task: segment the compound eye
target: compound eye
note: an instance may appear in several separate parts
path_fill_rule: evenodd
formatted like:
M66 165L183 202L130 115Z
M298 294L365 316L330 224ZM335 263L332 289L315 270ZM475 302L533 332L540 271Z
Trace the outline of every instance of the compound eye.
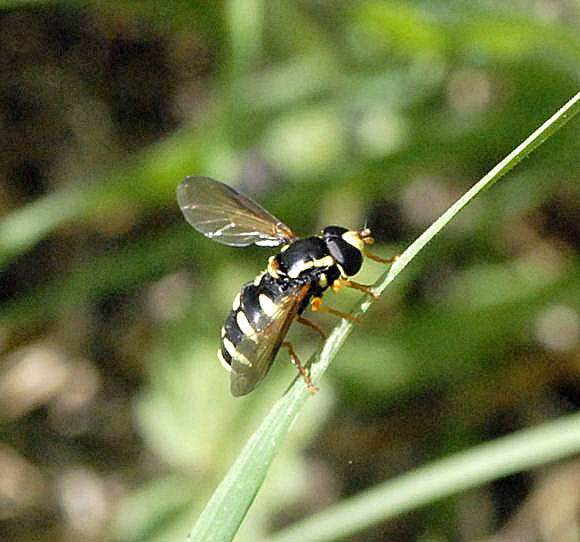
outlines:
M342 227L336 226L329 226L325 228L324 227L323 233L322 231L324 237L340 237L349 230L346 230L348 229Z
M344 235L340 237L332 237L326 239L327 246L331 254L343 272L345 276L349 277L356 275L362 266L363 260L363 254L358 248L345 240Z

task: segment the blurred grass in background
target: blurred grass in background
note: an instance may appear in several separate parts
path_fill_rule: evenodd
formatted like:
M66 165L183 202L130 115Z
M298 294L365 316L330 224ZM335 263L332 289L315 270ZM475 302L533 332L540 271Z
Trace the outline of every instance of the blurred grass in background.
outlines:
M355 228L367 221L379 242L374 251L385 256L400 252L455 199L577 91L580 65L579 8L576 2L263 2L243 0L217 6L209 2L29 5L12 2L0 15L0 134L0 254L1 270L0 343L3 354L0 370L0 539L11 542L35 540L154 541L181 540L244 442L296 374L283 353L263 385L246 399L230 398L226 374L215 358L221 324L238 288L265 266L268 249L231 249L208 241L186 225L175 204L175 184L188 173L212 176L240 187L304 236L334 222ZM434 459L577 409L580 402L579 131L577 121L570 124L459 217L396 281L349 339L275 465L237 539L252 541L357 492ZM578 526L579 462L572 461L537 472L513 476L403 517L349 540L471 540L495 535L499 541L541 532L544 540L559 540L555 533ZM308 330L290 333L304 359L318 341ZM369 263L359 281L371 282L383 269ZM333 306L348 307L352 292L328 299ZM327 330L335 321L318 314L316 318ZM548 490L555 484L562 488L557 501Z

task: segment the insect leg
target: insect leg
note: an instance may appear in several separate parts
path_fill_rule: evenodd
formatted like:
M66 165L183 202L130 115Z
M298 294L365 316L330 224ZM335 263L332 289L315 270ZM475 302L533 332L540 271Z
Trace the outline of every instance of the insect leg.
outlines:
M378 299L379 296L371 290L372 286L360 284L350 280L341 279L336 279L332 285L332 290L335 292L341 291L342 287L344 286L355 289L361 291L374 298L374 299Z
M313 329L319 333L323 342L326 338L326 335L320 327L315 323L310 320L305 318L301 316L298 316L297 321L302 324Z
M289 342L283 342L281 346L284 346L288 351L292 362L296 367L304 380L309 392L313 394L317 392L319 389L318 387L314 386L310 378L308 370L302 365L291 343Z
M370 259L377 262L387 264L391 264L395 262L399 257L400 256L396 255L388 259L385 259L377 256L365 249L364 251L364 255Z
M311 309L314 311L318 311L327 312L356 323L361 323L362 319L347 314L328 307L322 306L322 298L318 297L313 297L311 301Z
M391 258L387 259L382 258L377 256L373 254L365 248L364 255L370 259L377 262L387 264L392 264L397 260L399 256L397 255ZM369 229L365 227L360 233L360 237L362 241L366 244L372 244L376 241L371 235L371 233Z

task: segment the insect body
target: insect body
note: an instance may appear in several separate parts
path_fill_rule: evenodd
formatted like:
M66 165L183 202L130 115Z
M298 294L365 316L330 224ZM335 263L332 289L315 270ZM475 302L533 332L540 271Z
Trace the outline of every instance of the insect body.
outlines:
M385 260L368 253L364 245L374 242L367 228L359 232L336 226L326 227L320 235L299 239L290 229L255 202L227 185L206 177L192 176L182 180L177 187L177 199L184 216L193 227L206 236L227 245L240 247L255 244L261 246L277 246L284 245L280 253L270 258L266 269L255 280L244 285L235 300L221 332L222 343L217 356L231 374L231 391L234 396L245 395L254 389L266 375L279 349L284 346L303 377L310 392L316 391L305 368L301 364L291 344L284 340L291 324L296 320L316 330L324 337L322 330L314 323L302 317L303 311L310 305L313 310L326 311L347 319L358 320L351 316L321 305L321 296L329 287L336 291L345 286L358 289L374 297L369 287L355 283L348 278L360 271L365 255L376 261L391 263L395 259Z

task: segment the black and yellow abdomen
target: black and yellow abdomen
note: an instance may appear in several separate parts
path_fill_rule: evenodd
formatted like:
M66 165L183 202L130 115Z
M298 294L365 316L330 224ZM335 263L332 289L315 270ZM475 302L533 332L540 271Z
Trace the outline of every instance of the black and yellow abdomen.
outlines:
M310 296L308 292L311 286L309 280L290 280L285 277L276 278L266 272L258 276L255 281L245 284L239 294L235 297L232 309L226 319L221 332L222 337L218 357L226 369L232 373L231 382L231 391L234 396L245 395L255 388L267 373L284 339L288 329L295 317L302 313L308 304Z
M227 369L231 370L232 359L239 355L237 348L242 341L258 342L260 333L269 326L278 313L280 301L284 297L286 288L284 282L275 279L266 273L257 276L255 281L245 284L239 294L235 297L232 308L222 328L222 344L218 356Z

